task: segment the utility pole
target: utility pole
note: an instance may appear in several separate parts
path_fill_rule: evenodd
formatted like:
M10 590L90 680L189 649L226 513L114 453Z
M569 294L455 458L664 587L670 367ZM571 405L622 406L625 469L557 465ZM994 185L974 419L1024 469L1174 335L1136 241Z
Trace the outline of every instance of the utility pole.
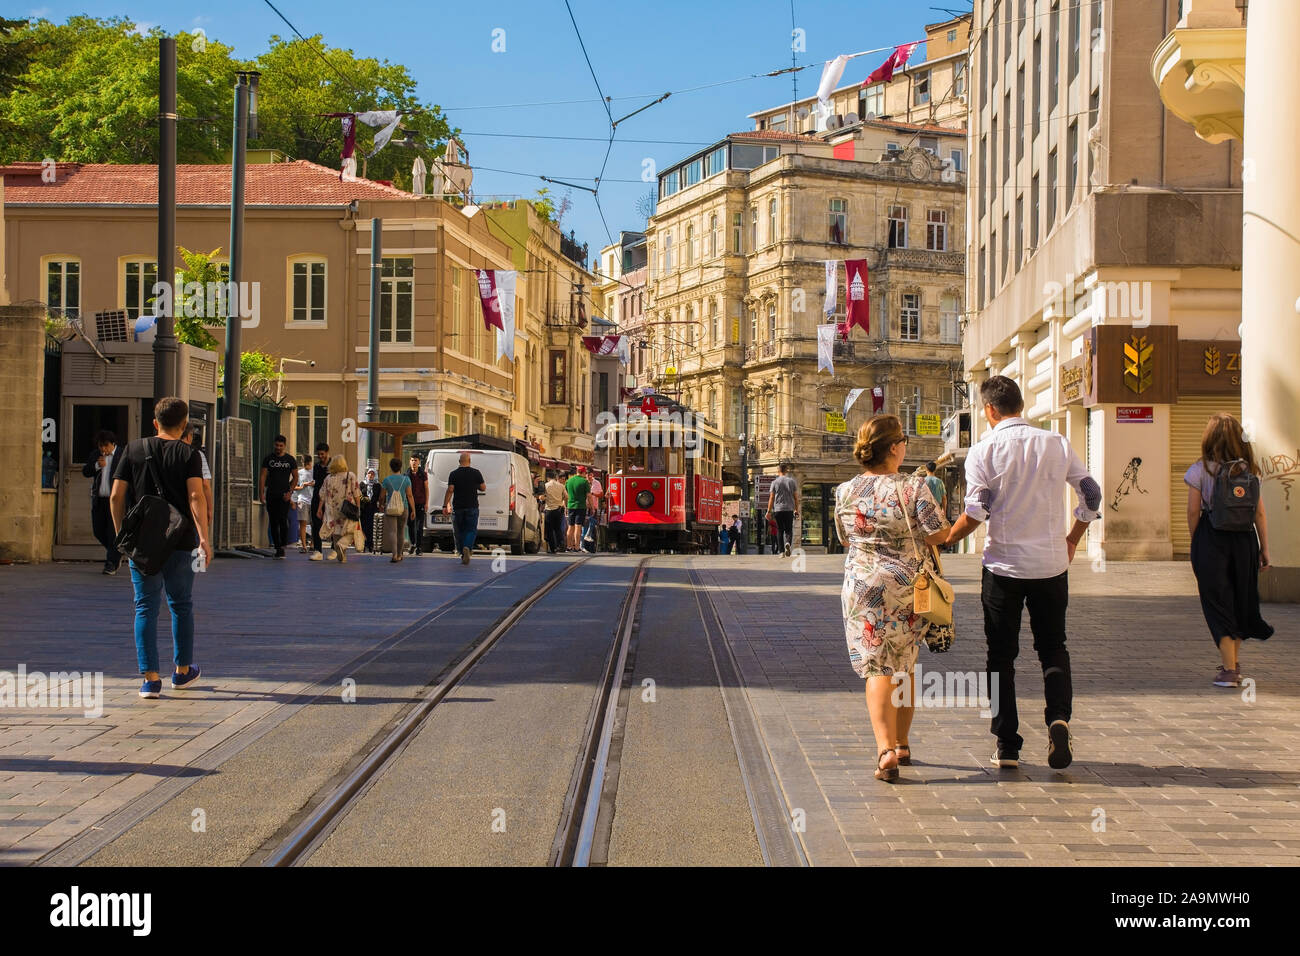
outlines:
M368 422L378 421L379 411L379 375L380 300L382 265L382 219L371 218L370 293L368 353L368 384L365 417ZM366 429L366 460L376 456L377 433L372 429Z
M153 347L155 400L175 395L177 388L177 368L178 346L174 334L174 287L176 175L176 124L177 66L176 41L174 37L162 37L159 49L159 123L157 264L154 290L157 327Z
M255 105L259 74L255 71L240 71L237 75L235 94L232 161L231 224L229 251L229 272L226 300L226 341L222 405L218 417L238 417L240 396L242 317L240 313L240 289L243 243L245 180L247 143L250 133L250 99ZM251 110L255 121L256 105ZM256 128L251 134L256 138Z

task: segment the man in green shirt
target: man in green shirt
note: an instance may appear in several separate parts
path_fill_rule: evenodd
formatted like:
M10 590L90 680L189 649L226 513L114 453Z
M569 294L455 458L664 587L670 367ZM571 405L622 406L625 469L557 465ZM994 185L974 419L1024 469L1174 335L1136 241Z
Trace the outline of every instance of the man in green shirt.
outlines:
M581 538L587 514L587 502L590 491L590 484L586 476L586 467L579 465L576 473L565 482L567 496L568 518L567 548L575 552L581 550Z

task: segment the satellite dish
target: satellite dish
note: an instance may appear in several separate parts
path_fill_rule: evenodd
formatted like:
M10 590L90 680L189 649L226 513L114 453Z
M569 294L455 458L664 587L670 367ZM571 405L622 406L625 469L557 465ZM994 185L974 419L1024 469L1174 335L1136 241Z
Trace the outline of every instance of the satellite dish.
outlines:
M855 112L850 112L845 117L846 126L856 124L859 120L859 115Z
M872 121L877 118L877 114L873 112L868 112L864 117L864 121Z
M800 107L796 112L796 117L801 120L806 119L809 115L809 110L805 107Z
M841 124L841 116L837 114L827 118L825 125L827 130L837 129Z

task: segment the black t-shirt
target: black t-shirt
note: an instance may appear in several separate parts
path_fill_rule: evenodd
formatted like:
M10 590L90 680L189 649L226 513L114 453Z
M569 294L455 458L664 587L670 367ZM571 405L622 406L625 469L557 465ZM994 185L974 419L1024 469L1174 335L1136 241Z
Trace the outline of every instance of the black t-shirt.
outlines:
M319 500L325 481L329 474L328 467L328 462L322 465L318 460L314 463L312 473L313 477L312 500L313 511Z
M130 487L128 495L128 510L135 501L147 494L158 494L178 510L185 520L186 531L177 548L191 551L198 547L198 539L190 509L187 478L202 478L202 462L197 450L181 441L155 437L133 440L127 446L125 452L118 457L113 476L114 480L124 480ZM161 490L156 487L145 462L146 455L152 455L154 468L162 485Z
M273 452L264 458L260 467L267 470L265 491L267 496L282 496L289 491L297 472L297 462L295 458L287 454L277 456Z
M454 489L452 504L453 509L470 509L478 507L478 490L480 485L484 484L484 479L482 475L477 469L463 465L452 471L448 477L448 485Z

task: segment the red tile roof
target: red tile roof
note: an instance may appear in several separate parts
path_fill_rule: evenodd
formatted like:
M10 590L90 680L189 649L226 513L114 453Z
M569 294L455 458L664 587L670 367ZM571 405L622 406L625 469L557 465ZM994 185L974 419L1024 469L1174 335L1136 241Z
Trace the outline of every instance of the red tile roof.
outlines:
M131 165L56 163L54 183L43 183L41 163L15 163L0 168L5 183L5 203L94 204L157 204L157 167L152 165ZM338 171L303 160L246 166L245 201L248 206L300 205L346 205L354 200L416 199L405 191L367 180L340 181ZM227 165L177 165L177 205L229 205L231 190L231 167Z
M784 130L749 130L729 134L730 139L749 139L804 142L821 142L818 137L807 134L792 133Z

